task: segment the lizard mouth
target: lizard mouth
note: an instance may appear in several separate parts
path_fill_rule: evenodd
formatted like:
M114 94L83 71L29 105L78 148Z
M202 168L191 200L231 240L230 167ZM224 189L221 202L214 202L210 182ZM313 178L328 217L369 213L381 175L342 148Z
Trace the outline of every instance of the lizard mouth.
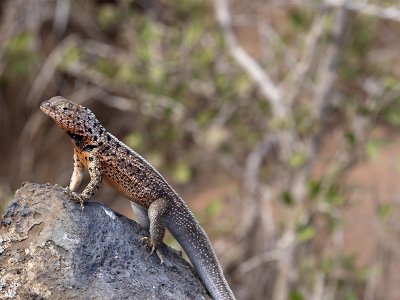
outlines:
M51 113L51 106L49 102L50 101L44 101L40 104L40 108L45 114L50 115Z

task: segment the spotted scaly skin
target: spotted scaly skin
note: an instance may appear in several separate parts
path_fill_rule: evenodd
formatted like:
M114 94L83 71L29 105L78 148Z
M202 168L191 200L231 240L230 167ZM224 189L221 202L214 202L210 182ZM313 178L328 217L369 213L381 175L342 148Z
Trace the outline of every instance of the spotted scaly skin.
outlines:
M73 200L81 202L82 210L84 202L90 199L98 190L104 179L109 185L132 202L138 220L141 225L148 228L151 234L148 240L152 249L150 255L155 251L163 263L163 257L159 247L163 240L166 227L178 241L187 254L208 290L214 299L235 299L233 294L223 274L221 267L209 240L207 235L185 203L159 173L146 160L107 131L89 109L58 96L41 103L40 107L42 111L53 119L59 127L68 134L74 144L74 168L70 183L67 191ZM81 194L76 192L82 180L82 173L86 167L90 173L90 181Z

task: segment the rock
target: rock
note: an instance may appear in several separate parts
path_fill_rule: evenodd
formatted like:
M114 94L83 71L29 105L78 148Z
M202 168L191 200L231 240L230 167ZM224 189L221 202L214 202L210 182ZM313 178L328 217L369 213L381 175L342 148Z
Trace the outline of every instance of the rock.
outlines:
M165 262L161 265L157 255L148 256L150 248L140 239L149 233L135 222L96 202L88 202L82 212L79 204L68 199L63 188L46 184L24 183L22 187L17 191L2 220L0 228L0 299L210 299L205 288L191 266L174 250L164 245Z

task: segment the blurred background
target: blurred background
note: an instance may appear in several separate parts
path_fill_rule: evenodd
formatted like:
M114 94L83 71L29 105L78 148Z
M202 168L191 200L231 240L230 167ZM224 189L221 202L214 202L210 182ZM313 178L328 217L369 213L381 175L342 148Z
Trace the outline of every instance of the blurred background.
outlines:
M60 95L90 108L108 130L151 162L185 199L209 234L230 283L238 299L311 300L326 299L400 299L400 185L400 83L400 4L394 0L306 0L258 1L220 0L210 1L122 0L118 1L40 0L2 0L0 6L0 210L3 214L8 203L23 181L67 185L72 172L72 146L68 138L38 107L41 101ZM129 217L133 217L128 201L105 186L95 198ZM177 243L169 237L167 243L179 249Z

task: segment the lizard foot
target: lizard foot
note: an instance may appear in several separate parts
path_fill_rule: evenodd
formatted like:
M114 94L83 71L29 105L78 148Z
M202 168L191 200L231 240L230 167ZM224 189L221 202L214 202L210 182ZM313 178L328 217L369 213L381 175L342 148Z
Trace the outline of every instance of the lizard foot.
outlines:
M67 187L66 186L65 191L68 197L70 197L72 200L80 203L81 208L82 212L84 208L84 204L85 200L81 194L74 192L69 189L69 187Z
M155 252L157 256L160 260L160 265L164 263L165 259L164 260L164 256L159 248L156 247L154 243L151 239L152 238L147 237L143 237L142 239L141 237L141 241L145 242L148 247L151 247L151 250L148 256L147 255L147 259Z

